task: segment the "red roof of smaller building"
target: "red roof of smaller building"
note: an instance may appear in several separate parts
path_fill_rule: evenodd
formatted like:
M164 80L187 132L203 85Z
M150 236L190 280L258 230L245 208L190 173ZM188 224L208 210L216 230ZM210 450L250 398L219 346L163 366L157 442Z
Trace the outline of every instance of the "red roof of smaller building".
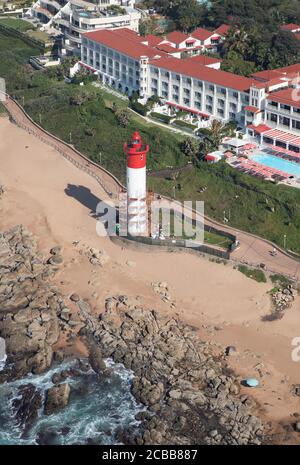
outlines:
M217 34L221 35L222 36L226 36L228 32L228 31L230 28L230 26L226 24L223 24L217 28L214 32Z
M144 42L148 42L148 45L153 47L161 43L163 39L160 37L156 36L152 34L149 34L144 37L141 39L145 39L141 41Z
M299 29L300 31L300 25L293 23L288 23L290 24L285 24L281 26L281 29L284 30L291 31Z
M206 40L215 34L214 33L214 32L208 30L200 27L201 28L198 28L190 34L195 38L202 41Z
M199 55L195 55L190 57L185 58L185 60L187 60L190 62L195 62L203 65L206 66L222 62L222 60L217 58L213 58L206 55L200 54Z
M178 45L179 44L182 42L186 41L189 37L189 36L179 31L174 31L170 33L166 36L166 38L167 40Z
M245 110L252 113L257 113L261 111L262 110L260 110L257 108L253 106L247 106L246 105Z
M260 134L268 131L271 129L270 127L264 124L260 124L256 126L255 126L252 124L251 124L247 126L249 129L253 129L254 130Z

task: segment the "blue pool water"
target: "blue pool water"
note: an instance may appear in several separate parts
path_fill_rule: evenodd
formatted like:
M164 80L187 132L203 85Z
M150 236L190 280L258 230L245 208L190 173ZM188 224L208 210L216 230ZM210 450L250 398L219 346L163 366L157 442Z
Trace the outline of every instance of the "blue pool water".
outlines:
M300 178L300 164L299 164L285 160L275 156L263 154L257 154L250 158L254 161L263 165L280 170L291 175L293 175Z

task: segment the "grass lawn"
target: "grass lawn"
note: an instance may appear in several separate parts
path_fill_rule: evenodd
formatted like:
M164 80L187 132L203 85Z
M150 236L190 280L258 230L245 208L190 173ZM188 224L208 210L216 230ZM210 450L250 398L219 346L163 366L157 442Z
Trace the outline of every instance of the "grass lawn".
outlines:
M0 24L3 24L13 28L19 31L24 32L34 29L34 26L32 25L27 21L17 18L12 18L6 17L8 18L0 18Z
M123 150L123 144L137 128L140 132L144 141L150 145L148 168L155 171L168 166L179 167L184 166L187 160L180 148L180 143L184 137L145 121L140 116L130 113L129 123L127 127L120 126L111 108L113 101L120 108L126 106L126 102L90 84L83 87L74 84L68 85L50 76L50 72L34 71L26 64L30 55L39 54L39 50L32 48L20 40L0 33L0 76L7 78L7 90L23 104L24 96L25 110L38 122L41 114L42 126L54 134L69 142L93 160L100 163L124 182L126 165ZM223 162L211 165L201 161L198 167L180 172L176 180L169 178L148 177L148 188L171 197L175 194L178 200L203 200L205 204L205 214L223 222L224 210L230 225L266 238L283 247L283 235L287 235L287 248L300 253L300 190L281 185L275 185L238 172ZM83 93L85 97L76 105L73 101ZM211 235L207 240L214 241ZM201 193L203 187L207 188Z
M266 283L267 281L265 274L262 270L256 269L251 269L243 265L239 265L241 266L238 266L238 270L245 275L250 278L260 283Z

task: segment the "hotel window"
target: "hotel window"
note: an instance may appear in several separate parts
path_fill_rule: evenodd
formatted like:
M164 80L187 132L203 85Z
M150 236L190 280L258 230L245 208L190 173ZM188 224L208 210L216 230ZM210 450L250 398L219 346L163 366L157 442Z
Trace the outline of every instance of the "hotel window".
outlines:
M224 88L218 87L217 90L217 92L223 95L227 94L226 93L226 89Z
M123 73L122 76L122 81L126 81L127 79L127 75Z
M131 68L129 68L129 75L131 75L132 77L133 73L133 69Z
M190 90L186 88L183 89L185 95L190 95Z
M109 65L112 65L113 63L113 61L110 57L108 61Z
M270 101L268 104L268 105L278 108L278 103L274 101Z
M183 99L185 105L190 106L190 99L186 98Z
M96 61L96 67L99 68L100 66L100 62L98 61Z
M224 107L225 105L225 101L221 99L218 99L218 104L220 107Z
M162 93L162 97L167 98L168 96L168 92L163 90Z
M84 55L83 57L83 61L86 62L87 62L87 55Z
M278 119L278 116L275 114L271 113L270 115L268 113L268 117L269 115L270 117L270 121L277 123Z
M99 53L96 53L95 57L97 61L98 60L100 59Z
M102 64L102 70L105 71L106 71L106 65L104 64Z
M233 92L232 94L233 98L238 99L238 92Z
M201 100L202 96L203 95L199 92L195 92L195 98Z
M153 87L151 89L152 94L158 95L157 94L157 88Z
M209 95L206 95L206 101L210 103L214 102L213 101L213 97Z
M294 120L292 120L292 127L298 130L300 129L300 121Z
M229 118L232 120L234 120L236 115L234 114L236 113L230 112L229 114Z
M177 94L173 94L172 97L173 100L177 102L179 101L179 96Z
M217 110L218 114L218 115L223 117L224 115L224 110L223 109L219 109Z
M208 90L212 92L214 92L214 86L212 85L208 85Z
M280 108L284 110L289 111L291 110L291 107L288 105L284 104L280 104Z
M115 64L115 68L118 69L120 68L120 65L118 61L116 61Z
M113 73L113 68L111 67L109 67L109 74L112 75Z
M199 109L201 109L201 103L196 101L195 103L195 107Z
M120 60L120 56L119 53L115 53L115 58L116 60Z
M126 71L127 69L126 65L123 64L122 67L122 71Z
M230 103L230 109L236 111L237 109L237 105L234 103Z
M212 106L210 105L206 105L206 111L209 111L207 112L212 113Z
M158 81L157 79L152 78L151 81L152 84L157 85Z
M87 54L87 48L85 47L83 47L83 53L86 54Z
M179 91L179 86L175 85L173 85L173 90L177 92Z
M280 116L279 117L279 123L285 126L289 127L290 125L290 119L286 117Z
M153 74L159 75L157 74L159 74L158 68L152 68L152 70Z
M203 88L203 83L201 81L197 81L197 87L202 88Z
M300 108L293 107L293 112L296 113L300 113Z
M93 62L94 62L93 58L91 58L89 59L89 63L92 67L93 66Z
M180 75L175 75L175 79L178 81L180 81Z
M89 50L89 56L93 56L93 50Z

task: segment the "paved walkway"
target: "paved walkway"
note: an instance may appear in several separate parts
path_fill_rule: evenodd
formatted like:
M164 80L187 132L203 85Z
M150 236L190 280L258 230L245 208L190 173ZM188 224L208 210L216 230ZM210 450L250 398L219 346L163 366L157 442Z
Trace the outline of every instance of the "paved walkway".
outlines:
M254 266L258 266L263 263L268 271L285 274L300 280L300 261L293 258L284 252L278 249L278 247L270 242L250 234L219 223L205 216L206 224L231 233L237 237L240 242L240 246L232 255L232 259L236 261ZM9 97L3 103L12 120L19 126L54 148L67 159L80 169L86 172L95 178L101 186L112 198L116 198L121 191L125 189L119 181L110 173L103 168L87 159L70 145L65 143L56 137L48 133L31 120L31 119L14 100ZM278 251L276 257L270 254L274 246Z

